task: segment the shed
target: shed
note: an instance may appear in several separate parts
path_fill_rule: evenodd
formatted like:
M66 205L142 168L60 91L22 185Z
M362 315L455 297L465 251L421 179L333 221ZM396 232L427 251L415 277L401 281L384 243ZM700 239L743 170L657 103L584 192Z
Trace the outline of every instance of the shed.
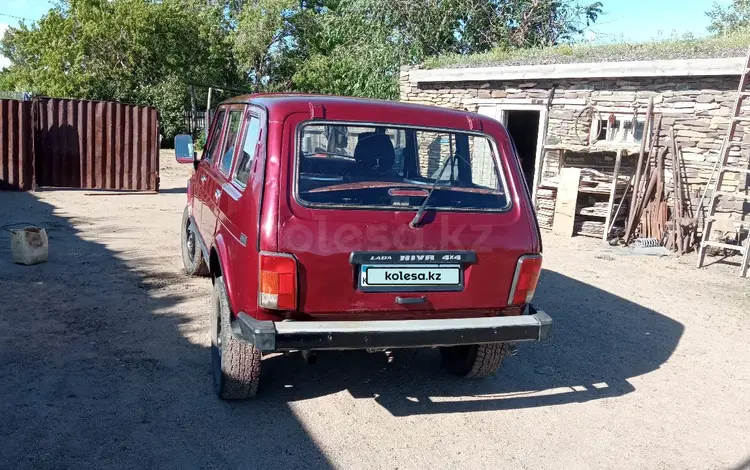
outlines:
M575 205L573 233L606 238L605 226L622 231L627 208L615 217L611 208L618 198L627 202L624 192L632 180L640 149L644 147L646 165L655 165L657 152L671 144L668 138L671 129L676 137L685 211L695 212L712 173L729 126L741 74L745 66L744 47L699 53L689 51L678 58L641 56L616 59L582 61L570 56L546 57L542 60L507 61L480 67L449 66L440 68L402 67L400 75L400 100L463 109L492 117L505 125L515 144L543 228L553 228L562 170L568 167L580 169L581 192ZM746 201L719 201L719 217L729 219L713 227L725 231L737 231L737 221L746 218ZM750 147L750 135L739 125L737 132L743 144L731 149L730 163L748 168L748 155L744 143ZM723 191L747 191L748 174L734 174L725 176ZM650 99L653 103L652 136L644 129ZM667 158L664 173L667 189L673 177L672 164ZM621 162L619 170L615 171L618 152ZM617 218L614 224L605 223L611 217Z

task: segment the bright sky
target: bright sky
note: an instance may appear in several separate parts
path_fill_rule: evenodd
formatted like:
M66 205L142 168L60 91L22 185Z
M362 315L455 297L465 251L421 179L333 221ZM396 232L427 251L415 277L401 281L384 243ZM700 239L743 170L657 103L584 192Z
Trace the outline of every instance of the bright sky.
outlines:
M21 19L32 20L37 20L52 7L51 2L47 0L2 0L0 3L0 38L4 33L8 26L17 26ZM4 57L0 55L0 70L8 65L8 60Z
M681 36L686 33L691 33L697 36L703 36L707 34L706 28L709 22L705 12L711 8L714 0L600 0L603 4L604 13L595 24L592 29L597 36L596 40L605 42L626 40L640 42L661 37L669 37L673 32ZM717 3L725 6L731 3L731 0L717 0ZM579 3L585 3L592 0L584 0Z
M667 37L674 33L680 36L689 32L697 36L705 35L708 22L705 12L712 4L713 0L601 0L604 5L604 12L592 29L593 33L589 37L597 42L630 41L645 41L661 37ZM51 6L50 0L1 0L0 5L0 34L9 26L16 26L21 18L29 20L38 20ZM7 60L0 55L0 68L7 65ZM728 5L732 0L717 0L719 4ZM582 3L595 0L578 0Z

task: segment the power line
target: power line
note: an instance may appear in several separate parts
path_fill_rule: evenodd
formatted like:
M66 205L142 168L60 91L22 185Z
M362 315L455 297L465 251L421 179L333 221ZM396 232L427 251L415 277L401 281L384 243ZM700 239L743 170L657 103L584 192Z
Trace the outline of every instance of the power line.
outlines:
M4 13L0 12L0 16L12 18L19 20L26 21L34 21L32 19L17 16Z

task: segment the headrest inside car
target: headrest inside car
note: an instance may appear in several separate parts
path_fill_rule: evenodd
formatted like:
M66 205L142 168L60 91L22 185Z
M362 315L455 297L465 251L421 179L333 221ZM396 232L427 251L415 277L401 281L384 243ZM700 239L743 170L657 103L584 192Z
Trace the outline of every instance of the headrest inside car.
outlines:
M369 132L360 134L354 152L354 158L362 167L365 172L372 174L382 174L391 170L395 159L395 152L393 144L389 136L383 133Z

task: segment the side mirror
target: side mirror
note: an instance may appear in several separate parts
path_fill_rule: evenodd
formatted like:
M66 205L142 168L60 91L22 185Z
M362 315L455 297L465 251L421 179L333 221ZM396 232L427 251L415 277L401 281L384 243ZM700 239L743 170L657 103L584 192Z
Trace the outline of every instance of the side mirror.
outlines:
M177 162L183 164L189 164L194 162L196 158L192 136L184 134L176 135L174 141L175 149L175 157Z

